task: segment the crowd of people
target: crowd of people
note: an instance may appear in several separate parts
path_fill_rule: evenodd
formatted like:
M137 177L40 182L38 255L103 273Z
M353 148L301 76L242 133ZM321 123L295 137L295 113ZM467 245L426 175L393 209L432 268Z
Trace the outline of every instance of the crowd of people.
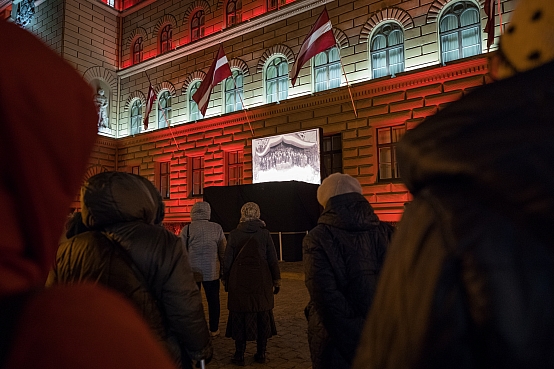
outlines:
M554 136L554 4L548 0L521 0L490 64L490 75L497 80L456 101L405 134L396 149L403 180L413 196L397 229L380 220L363 194L361 183L349 174L334 173L323 180L316 193L322 211L316 226L305 236L302 244L306 286L310 299L305 311L312 368L554 368L554 194L554 150L551 141ZM226 238L220 225L210 221L210 204L198 201L191 210L191 221L178 236L163 228L164 204L159 192L145 177L123 172L103 172L88 179L81 187L81 210L66 221L64 236L59 240L68 207L79 185L96 136L98 118L90 88L73 68L34 37L12 24L0 21L0 55L0 88L0 121L5 139L0 147L0 231L0 368L189 368L210 362L213 356L212 338L220 334L220 282L228 294L228 318L224 336L234 340L236 350L230 362L243 367L247 341L256 341L255 362L265 363L268 340L278 332L273 310L275 297L282 285L276 250L257 203L247 202L241 207L239 224ZM308 158L292 155L284 161L302 165ZM61 111L55 101L63 90L67 107ZM201 296L203 287L208 305L208 322L204 315ZM22 104L34 101L32 113Z

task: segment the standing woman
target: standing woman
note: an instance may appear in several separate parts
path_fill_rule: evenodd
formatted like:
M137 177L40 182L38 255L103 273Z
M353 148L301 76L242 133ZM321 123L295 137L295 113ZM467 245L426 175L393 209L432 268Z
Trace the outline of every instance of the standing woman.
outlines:
M236 229L230 233L224 259L224 278L228 294L228 304L229 316L227 325L226 336L234 339L236 350L232 362L237 365L244 366L244 355L246 347L246 341L257 341L257 351L253 358L259 363L265 363L266 359L265 353L268 338L277 333L273 313L274 301L273 294L278 294L280 287L280 272L275 248L269 232L265 227L265 223L260 218L260 210L258 205L252 201L242 205L240 222Z

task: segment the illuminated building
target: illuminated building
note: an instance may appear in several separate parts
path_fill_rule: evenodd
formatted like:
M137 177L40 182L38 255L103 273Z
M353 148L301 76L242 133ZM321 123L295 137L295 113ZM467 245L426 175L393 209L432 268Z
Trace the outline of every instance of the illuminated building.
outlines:
M442 107L487 82L487 34L483 32L487 19L482 0L246 0L142 1L44 0L34 2L34 14L27 28L41 38L79 70L96 91L103 89L108 99L108 127L99 129L99 138L90 162L89 175L105 169L134 172L150 179L161 191L166 203L166 222L189 222L189 210L207 186L248 184L252 182L251 138L321 127L323 132L324 174L339 171L353 175L361 182L365 195L383 220L397 221L411 196L401 182L394 155L396 142L405 132ZM325 5L341 52L336 48L317 56L304 66L296 86L291 85L288 73L304 39ZM220 44L224 47L234 78L220 84L213 90L206 116L202 117L191 97L211 64ZM509 19L516 0L502 0L495 7L495 37L499 36ZM150 79L157 96L146 131L142 123ZM0 13L14 18L22 2L0 1ZM241 97L247 110L242 110ZM350 99L355 103L357 117Z

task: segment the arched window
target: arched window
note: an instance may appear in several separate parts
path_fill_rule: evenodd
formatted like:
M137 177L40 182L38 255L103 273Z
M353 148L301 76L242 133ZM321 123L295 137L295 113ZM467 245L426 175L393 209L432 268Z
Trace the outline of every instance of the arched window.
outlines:
M441 53L443 63L479 54L481 51L481 45L480 22L479 9L472 3L468 1L462 1L454 4L447 8L441 17L439 26Z
M189 114L189 121L191 122L199 120L202 117L197 104L192 98L194 94L198 89L201 83L201 81L197 80L191 84L191 86L189 90L188 100Z
M160 53L162 54L172 50L172 28L170 24L166 24L160 33Z
M242 0L229 0L226 7L226 13L227 27L229 27L239 23L242 21Z
M335 47L320 53L315 56L314 65L315 87L316 92L338 87L340 87L341 76L340 71L339 50Z
M395 76L395 74L404 71L404 41L403 32L399 25L393 22L388 22L376 29L371 39L370 54L372 70L372 78L377 78L389 75Z
M203 37L204 37L204 28L205 20L204 11L200 10L195 13L194 14L191 21L191 41L194 41Z
M133 64L137 64L143 61L143 41L142 37L138 37L133 44L132 52Z
M283 57L276 57L267 65L265 74L266 90L266 98L268 103L278 102L287 98L288 96L288 84L289 80L288 69L288 61Z
M242 109L243 85L243 73L235 68L232 72L232 76L225 80L225 113L237 111Z
M266 3L267 11L279 9L281 6L286 5L286 0L267 0L267 5Z
M132 135L137 134L141 132L142 124L142 103L139 99L135 99L131 106L130 125L130 134Z
M158 100L158 128L163 128L168 127L171 117L171 96L169 91L164 91L159 95Z

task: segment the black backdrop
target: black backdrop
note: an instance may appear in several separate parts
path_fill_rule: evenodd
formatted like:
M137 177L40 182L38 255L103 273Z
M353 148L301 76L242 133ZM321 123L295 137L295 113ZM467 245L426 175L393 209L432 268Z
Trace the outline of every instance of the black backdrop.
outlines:
M294 181L286 182L272 182L234 186L220 186L208 187L204 189L204 201L210 203L211 209L211 220L220 224L226 234L237 227L240 219L240 210L243 204L250 201L257 203L261 211L261 219L267 224L267 228L271 233L280 258L279 240L277 232L284 232L281 236L283 252L282 259L286 261L298 261L302 259L301 243L305 233L314 227L321 212L321 208L317 201L317 191L318 185Z

